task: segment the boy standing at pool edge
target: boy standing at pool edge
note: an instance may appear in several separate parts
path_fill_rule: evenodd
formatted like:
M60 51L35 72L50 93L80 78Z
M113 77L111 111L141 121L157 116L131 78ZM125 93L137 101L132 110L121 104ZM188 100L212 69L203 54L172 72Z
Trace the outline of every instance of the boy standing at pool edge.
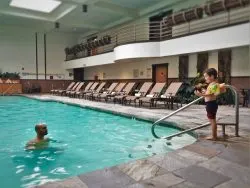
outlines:
M207 69L204 73L204 77L207 83L209 84L206 90L205 89L201 92L199 91L195 91L195 94L200 97L202 96L205 98L205 102L206 106L207 116L211 124L212 132L212 137L207 137L208 140L216 140L217 138L217 129L216 116L218 108L218 105L216 101L216 97L220 94L220 86L217 81L217 70L213 68L209 68L211 69Z

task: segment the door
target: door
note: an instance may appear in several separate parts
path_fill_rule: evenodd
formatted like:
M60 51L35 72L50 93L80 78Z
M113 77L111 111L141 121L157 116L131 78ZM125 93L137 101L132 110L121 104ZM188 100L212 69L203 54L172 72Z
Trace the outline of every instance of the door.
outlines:
M78 69L74 69L74 80L77 81L84 81L84 68L76 68Z
M164 83L168 83L168 64L156 64L158 65L153 65L153 69L152 67L153 73L153 81L155 82Z

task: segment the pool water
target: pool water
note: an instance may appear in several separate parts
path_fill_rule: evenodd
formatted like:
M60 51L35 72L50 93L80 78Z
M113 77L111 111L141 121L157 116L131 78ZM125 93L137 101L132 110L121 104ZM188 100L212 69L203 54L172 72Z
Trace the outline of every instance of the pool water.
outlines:
M10 97L0 97L0 168L0 181L1 187L6 188L31 187L35 185L40 185L50 181L54 181L84 173L130 161L147 157L157 154L168 152L194 142L196 139L189 135L175 138L171 142L172 145L166 144L166 140L157 140L153 139L150 129L152 124L147 122L106 113L55 102L43 102L22 97L12 96ZM58 141L55 143L50 143L48 149L32 151L26 151L24 148L26 142L35 137L34 125L40 122L44 122L48 125L49 137ZM161 135L168 135L179 131L173 128L158 126L157 133Z

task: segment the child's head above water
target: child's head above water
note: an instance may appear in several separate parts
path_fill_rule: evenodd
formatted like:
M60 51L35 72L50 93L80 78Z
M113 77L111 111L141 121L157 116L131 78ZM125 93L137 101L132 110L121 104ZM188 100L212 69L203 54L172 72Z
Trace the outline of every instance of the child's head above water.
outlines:
M214 82L217 78L218 74L216 69L212 68L207 69L204 73L204 77L207 83L209 83Z

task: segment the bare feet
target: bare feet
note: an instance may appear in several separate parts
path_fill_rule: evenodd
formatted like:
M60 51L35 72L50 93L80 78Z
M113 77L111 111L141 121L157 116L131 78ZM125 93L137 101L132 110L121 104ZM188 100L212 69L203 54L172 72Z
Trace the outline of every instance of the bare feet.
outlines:
M210 136L209 136L204 138L207 140L216 141L218 139Z

